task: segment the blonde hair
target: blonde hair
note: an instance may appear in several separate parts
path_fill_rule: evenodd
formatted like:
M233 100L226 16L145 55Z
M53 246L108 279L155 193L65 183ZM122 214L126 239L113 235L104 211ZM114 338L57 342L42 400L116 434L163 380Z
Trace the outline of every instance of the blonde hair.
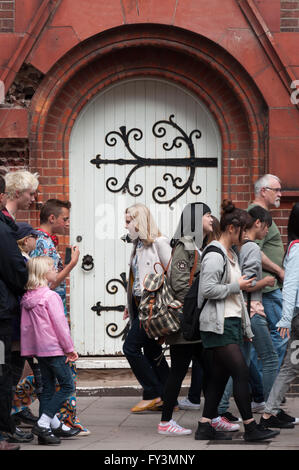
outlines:
M9 172L5 175L6 190L9 199L13 199L16 195L16 191L24 192L29 189L33 192L37 190L39 183L38 179L39 175L38 173L31 173L26 170L19 170L15 171Z
M25 245L25 241L29 238L30 238L30 235L26 236L21 239L17 240L17 243L20 250L22 251Z
M46 278L46 275L51 267L54 265L54 260L47 256L38 256L40 257L30 258L27 263L28 271L29 275L27 284L26 286L27 290L33 290L39 287L48 286L48 282Z
M126 214L132 217L135 222L135 227L139 233L139 237L145 245L149 245L153 243L156 238L162 235L149 209L144 205L140 203L136 203L138 204L133 205L126 209Z

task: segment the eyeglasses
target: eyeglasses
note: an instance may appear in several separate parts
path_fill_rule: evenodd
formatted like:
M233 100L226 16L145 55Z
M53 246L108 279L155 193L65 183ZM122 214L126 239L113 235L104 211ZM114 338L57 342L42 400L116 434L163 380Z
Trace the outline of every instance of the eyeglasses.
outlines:
M282 188L277 188L265 187L265 189L271 190L277 193L278 193L282 192Z

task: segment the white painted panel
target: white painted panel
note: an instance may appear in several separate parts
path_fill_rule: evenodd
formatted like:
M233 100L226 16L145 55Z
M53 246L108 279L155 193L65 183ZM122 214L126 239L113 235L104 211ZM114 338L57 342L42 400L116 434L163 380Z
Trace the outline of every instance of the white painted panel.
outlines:
M120 274L124 272L128 275L128 267L131 245L124 243L120 238L124 233L124 208L141 201L150 208L162 232L172 238L184 205L189 202L202 201L210 205L214 214L219 215L221 176L221 147L218 129L212 117L203 104L188 92L169 82L149 79L125 81L108 89L94 98L84 109L78 118L72 132L70 146L70 196L72 203L71 240L74 244L78 235L83 236L79 244L81 253L80 264L84 255L89 254L94 258L94 270L85 273L79 265L73 272L71 278L71 313L72 331L76 348L81 355L122 355L122 340L109 337L106 331L108 325L116 325L115 334L121 333L127 323L122 320L123 313L115 310L104 312L99 317L91 309L98 301L103 306L113 307L125 304L125 292L120 283L114 283L117 291L113 294L106 291L107 282L112 279L120 279ZM117 134L111 135L109 142L116 138L116 146L110 146L104 141L108 133L114 131L120 133L120 126L126 126L126 132L134 128L140 129L143 134L142 139L134 139L134 133L130 134L129 142L134 152L143 158L180 158L187 162L189 150L185 143L168 151L162 147L170 148L175 138L183 135L169 124L162 124L166 132L162 138L154 137L153 126L157 121L168 121L171 114L175 123L189 136L193 130L199 129L202 134L200 139L193 138L196 157L218 157L218 168L197 168L192 186L194 190L198 184L202 188L201 193L195 196L189 188L171 208L166 204L158 204L153 199L153 190L158 187L165 188L165 195L157 198L162 202L176 196L180 191L173 186L171 177L166 182L163 177L169 172L182 186L188 179L191 170L187 167L161 166L142 167L133 172L128 186L134 194L137 184L143 188L142 194L136 198L128 193L112 192L106 188L107 183L115 181L114 189L121 187L134 165L101 165L100 170L89 162L99 153L103 159L118 159L135 160Z

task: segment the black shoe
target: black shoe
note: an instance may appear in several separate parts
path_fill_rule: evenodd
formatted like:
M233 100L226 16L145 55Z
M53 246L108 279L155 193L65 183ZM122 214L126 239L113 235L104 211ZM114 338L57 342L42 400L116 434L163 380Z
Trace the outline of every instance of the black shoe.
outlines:
M7 432L8 442L13 443L22 443L31 442L34 438L33 434L30 432L31 433L27 433L16 427L14 434L8 433Z
M28 408L26 408L20 412L16 413L14 416L23 423L26 424L28 424L32 426L37 422L39 418L33 415L30 409Z
M284 410L280 409L280 410L276 416L280 421L290 423L296 425L294 424L298 424L299 420L299 419L289 415L287 413L286 414Z
M226 433L217 431L213 428L209 422L204 423L198 422L198 428L195 434L195 440L232 440L232 436L231 436Z
M267 428L260 424L258 424L254 421L253 421L248 424L244 425L245 429L244 438L245 441L256 441L267 440L271 439L277 435L277 431L273 431Z
M70 428L67 430L63 430L62 428L62 424L56 429L52 429L53 434L58 437L64 438L68 438L73 437L77 435L81 432L81 429L77 428Z
M33 434L37 435L38 437L38 443L42 445L57 445L61 443L60 439L54 435L51 429L47 428L41 427L36 423L32 429Z
M261 417L260 422L265 428L274 428L287 429L294 428L294 424L290 423L292 422L287 422L280 420L277 416L271 415L271 417L267 419Z

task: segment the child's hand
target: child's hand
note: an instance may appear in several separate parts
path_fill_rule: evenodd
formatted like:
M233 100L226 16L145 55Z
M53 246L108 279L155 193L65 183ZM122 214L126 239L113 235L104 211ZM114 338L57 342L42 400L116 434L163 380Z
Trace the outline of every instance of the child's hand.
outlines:
M78 358L79 357L77 353L78 352L72 351L74 352L66 353L66 359L65 363L71 362L75 362Z

